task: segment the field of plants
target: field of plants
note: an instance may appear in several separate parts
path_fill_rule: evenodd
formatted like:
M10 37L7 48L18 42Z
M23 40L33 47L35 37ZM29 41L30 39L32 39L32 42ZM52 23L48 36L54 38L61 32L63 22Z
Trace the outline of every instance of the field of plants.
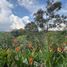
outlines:
M19 34L15 32L11 33L6 33L8 32L2 33L1 31L0 36L0 67L67 67L67 31L63 31L61 32L34 32L36 33L32 32L24 32L20 34Z
M65 0L0 0L0 67L67 67L67 9L66 4L67 6L67 1Z

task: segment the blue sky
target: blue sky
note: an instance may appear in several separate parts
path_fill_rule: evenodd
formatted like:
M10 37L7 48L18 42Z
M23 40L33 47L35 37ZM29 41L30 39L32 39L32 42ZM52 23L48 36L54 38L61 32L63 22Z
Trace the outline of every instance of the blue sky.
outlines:
M30 17L30 16L34 12L34 10L36 10L39 9L40 7L42 8L43 5L45 4L45 1L44 0L27 0L28 1L27 3L29 3L29 1L35 2L33 4L30 5L30 4L29 4L28 5L25 3L25 0L7 0L14 5L14 8L12 9L12 11L15 15L19 16L19 17L28 16ZM21 3L18 3L18 1L22 1L22 6ZM29 9L30 7L31 9ZM29 6L27 7L27 6ZM23 5L24 4L24 5Z
M24 28L24 26L28 23L30 23L33 18L33 13L35 12L40 8L44 9L45 11L46 3L47 0L0 0L0 31L8 31L13 29L17 29ZM62 3L62 9L58 12L61 14L67 15L67 6L66 8L67 4L67 0L60 0Z
M14 9L12 10L15 15L18 15L19 17L22 17L26 15L26 16L30 16L33 11L33 8L32 9L27 9L26 6L18 4L18 1L21 1L21 0L7 0L14 5ZM45 5L47 0L32 0L34 2L34 5L33 6L37 7L37 8L40 8L41 7L42 8L42 6L45 7ZM62 3L62 6L65 9L67 8L66 5L67 5L67 0L61 0ZM28 2L31 1L31 0L28 0ZM36 8L34 8L34 10L36 10ZM31 12L30 10L32 10ZM27 4L24 4L27 5ZM29 5L32 6L32 5ZM23 1L23 0L22 0ZM24 0L25 1L25 0ZM35 2L34 1L35 1ZM35 5L36 5L36 6ZM38 7L39 6L39 7ZM35 12L35 11L34 12Z

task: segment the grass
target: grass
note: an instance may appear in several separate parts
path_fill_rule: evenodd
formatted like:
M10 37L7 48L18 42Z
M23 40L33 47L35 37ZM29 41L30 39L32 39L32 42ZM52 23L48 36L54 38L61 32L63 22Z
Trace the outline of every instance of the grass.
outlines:
M34 33L32 32L26 33L22 35L20 35L16 37L15 38L12 34L11 36L11 33L5 34L7 33L0 33L0 67L3 67L5 63L8 67L67 67L67 47L66 49L67 45L67 31L62 31L64 32L38 32L40 33L36 32ZM6 46L3 47L3 45L7 44L6 45L8 46L4 47ZM2 39L3 38L5 39Z

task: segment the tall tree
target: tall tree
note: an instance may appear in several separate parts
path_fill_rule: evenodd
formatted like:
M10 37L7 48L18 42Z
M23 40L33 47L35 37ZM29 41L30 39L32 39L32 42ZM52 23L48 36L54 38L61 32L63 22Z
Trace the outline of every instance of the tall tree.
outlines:
M59 10L60 10L61 6L61 2L59 1L55 2L52 0L48 0L47 2L47 6L46 11L45 11L41 9L39 9L35 14L34 12L35 18L35 24L39 27L45 30L48 30L48 24L49 20L53 20L51 19L55 17L55 12ZM47 16L49 16L49 18L45 18L44 20L44 16L43 18L44 14Z
M50 27L54 27L55 28L55 27L58 27L58 29L61 28L61 25L60 25L61 23L66 23L66 21L65 20L67 17L64 16L62 16L59 14L57 13L62 8L62 4L60 0L47 0L47 6L46 6L46 11L42 10L42 9L40 9L36 13L34 13L34 23L37 27L39 31L40 28L42 31L47 30L48 31ZM49 21L51 23L53 22L52 26L51 24L49 25ZM31 27L33 25L31 24L30 25L28 24L28 27L30 26ZM44 15L46 16L46 18L44 18ZM55 19L54 21L53 19ZM48 17L48 18L47 18ZM52 21L51 20L52 20ZM51 21L51 22L50 21ZM31 28L30 29L31 29Z
M47 3L47 11L46 9L47 13L48 17L49 15L49 20L56 19L52 22L54 23L52 27L59 27L56 29L60 30L62 27L61 23L62 24L66 24L66 20L65 20L67 17L63 15L58 14L58 11L62 8L62 4L60 0L48 0Z
M35 18L33 19L35 19L35 23L37 26L37 27L42 29L43 31L44 29L44 24L45 24L47 20L45 18L44 20L44 15L45 11L41 9L40 9L35 13L34 14Z

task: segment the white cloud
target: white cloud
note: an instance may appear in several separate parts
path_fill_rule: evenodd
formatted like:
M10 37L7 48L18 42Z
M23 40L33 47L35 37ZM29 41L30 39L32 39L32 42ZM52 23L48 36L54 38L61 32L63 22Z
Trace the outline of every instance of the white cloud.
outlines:
M37 0L18 0L18 4L23 7L25 7L28 11L32 12L36 5L36 7L37 7L36 3L35 5L36 1Z
M9 29L7 28L9 28L11 23L9 21L9 17L12 13L11 8L13 8L13 5L6 0L0 0L0 31L5 31Z
M14 6L6 0L0 0L0 8L6 9L7 8L12 8Z
M18 29L23 28L24 30L25 25L28 23L30 23L29 17L27 16L23 16L25 17L21 18L17 16L11 15L10 19L12 23L11 28L12 29Z
M9 17L9 20L6 20L10 22L5 22L5 21L2 23L0 23L0 31L10 31L14 29L18 29L23 28L24 30L24 28L27 23L31 23L31 21L30 21L28 16L25 16L21 18L17 16L16 16L13 14L12 13Z
M0 0L0 23L5 21L6 22L11 13L11 8L13 7L12 4L11 5L8 1L4 0Z
M24 6L28 5L26 6L29 6L33 4L35 0L18 0L19 4Z
M28 16L24 16L22 19L23 22L26 26L26 24L31 22L29 17Z
M9 31L13 29L17 29L24 28L25 24L29 23L30 21L29 22L29 17L27 16L21 18L17 16L15 16L12 12L13 5L6 0L0 0L0 31Z
M38 0L17 0L19 5L26 8L26 9L32 13L36 12L37 10L41 8L44 9L45 9L45 5L40 4L42 5L38 4Z

